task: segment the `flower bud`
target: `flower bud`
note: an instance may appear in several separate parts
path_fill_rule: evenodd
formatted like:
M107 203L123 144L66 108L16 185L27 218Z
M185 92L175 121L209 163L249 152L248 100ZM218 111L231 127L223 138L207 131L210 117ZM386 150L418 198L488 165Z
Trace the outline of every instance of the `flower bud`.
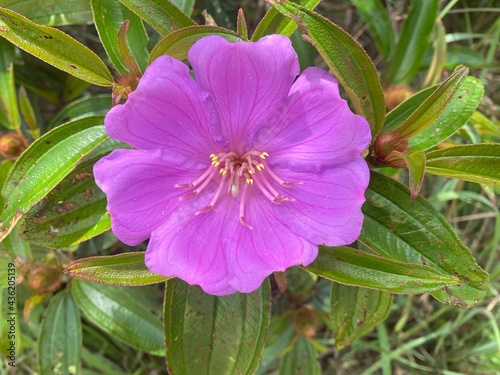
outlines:
M406 85L399 85L390 87L384 91L385 100L387 109L391 110L398 106L399 104L408 99L413 95L413 91Z
M58 265L50 264L44 264L42 265L36 266L31 269L27 277L27 281L29 286L38 294L49 293L53 292L57 290L61 287L61 279L62 267Z
M304 305L295 311L294 319L293 324L296 332L301 335L308 338L312 338L316 335L318 327L318 318L314 309L310 306Z
M398 135L394 133L382 133L376 138L374 145L374 161L378 164L385 165L393 167L405 167L406 165L404 162L397 158L391 157L391 152L396 151L403 153L401 154L406 154L408 147L408 140L404 137Z
M0 154L3 158L8 159L15 159L19 157L22 153L28 146L27 142L23 136L15 132L5 133L0 135Z

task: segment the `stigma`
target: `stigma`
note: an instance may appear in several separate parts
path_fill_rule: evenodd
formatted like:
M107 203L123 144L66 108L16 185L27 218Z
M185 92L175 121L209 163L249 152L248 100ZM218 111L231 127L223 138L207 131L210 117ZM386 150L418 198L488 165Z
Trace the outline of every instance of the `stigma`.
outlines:
M233 152L221 153L213 154L209 155L210 161L210 165L201 176L192 182L187 184L178 184L174 187L181 188L190 191L179 197L179 200L185 200L193 197L201 193L209 184L213 180L218 181L218 185L217 189L208 205L195 213L196 216L210 212L215 206L218 200L224 195L230 195L235 199L239 197L239 220L242 225L250 229L254 228L245 220L245 207L249 204L248 189L257 189L270 201L275 204L281 204L285 202L292 202L296 199L280 194L276 188L276 184L288 188L301 184L301 182L286 182L273 172L265 160L270 155L266 152L262 152L253 150L240 155Z

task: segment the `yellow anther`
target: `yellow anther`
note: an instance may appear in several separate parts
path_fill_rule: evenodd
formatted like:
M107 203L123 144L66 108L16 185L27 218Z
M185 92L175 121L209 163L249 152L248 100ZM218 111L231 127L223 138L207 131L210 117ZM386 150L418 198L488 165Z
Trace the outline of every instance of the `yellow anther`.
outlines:
M246 183L252 185L253 183L253 179L251 178L246 178Z
M222 168L221 167L220 172L223 176L224 175L228 172L226 169Z
M264 159L268 156L270 155L266 152L264 152L259 155L261 159Z
M213 166L216 167L220 165L220 162L219 162L215 160L213 160L212 163Z
M217 155L213 154L210 154L210 158L213 159L217 159Z
M252 169L248 171L249 174L253 174L256 172L254 171L256 170Z
M265 168L263 164L261 163L257 165L256 168L260 171Z

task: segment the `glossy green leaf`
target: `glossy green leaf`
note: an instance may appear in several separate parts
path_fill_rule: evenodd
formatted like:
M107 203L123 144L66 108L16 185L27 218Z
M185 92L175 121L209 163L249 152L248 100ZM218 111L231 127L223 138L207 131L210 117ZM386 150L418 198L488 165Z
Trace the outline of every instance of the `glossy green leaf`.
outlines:
M47 127L49 130L63 123L76 120L83 117L94 116L99 115L103 116L112 108L112 96L109 94L102 94L98 95L90 96L73 101L60 110Z
M94 52L68 35L55 28L37 25L26 18L8 9L0 8L0 35L27 52L65 72L92 84L103 86L113 86L113 78L110 72L106 66Z
M15 48L11 43L0 37L0 111L2 115L1 122L2 125L10 129L19 129L21 125L14 79L14 64L13 66Z
M468 68L464 67L460 67L437 88L427 99L423 101L421 105L396 129L395 133L403 137L407 138L419 133L427 128L436 120L453 98L468 74Z
M92 22L92 15L90 5L88 0L73 0L69 1L51 0L0 0L0 6L11 10L24 16L37 24L52 26L58 26L74 24L88 24Z
M370 331L379 323L386 319L390 311L392 304L392 294L382 291L343 285L337 283L333 283L331 289L331 302L329 314L334 334L336 339L335 344L336 348L340 350Z
M120 0L120 2L151 26L161 35L164 36L177 29L195 25L195 22L186 15L178 8L169 1L161 0Z
M321 375L321 366L316 351L308 339L302 336L298 336L295 341L292 348L285 353L280 363L279 371L279 375Z
M482 99L484 92L484 86L480 80L471 76L467 76L453 98L435 121L422 131L409 138L409 151L411 152L427 150L437 145L448 138L459 130L467 121L472 115Z
M126 343L138 349L157 355L164 355L165 351L163 339L163 329L161 321L139 302L124 291L123 287L99 284L77 279L71 279L71 291L78 305L88 320L98 327Z
M54 129L35 141L17 160L2 190L2 194L7 201L0 216L0 240L5 237L24 214L39 201L45 197L58 183L74 169L83 156L89 153L108 138L103 125L103 118L98 116L84 118L64 125Z
M449 285L432 292L433 296L445 303L467 307L471 306L486 295L489 277L477 264L475 259L468 248L462 243L450 225L442 215L434 209L428 201L421 197L412 200L407 187L379 173L372 172L370 184L366 194L366 201L362 208L365 217L360 240L382 256L410 264L420 264L434 269L438 272L460 280L459 285Z
M287 1L282 3L270 0L271 4L282 14L297 22L300 28L307 36L309 41L314 45L347 93L353 105L356 112L366 118L370 124L373 136L379 133L383 125L385 116L385 102L377 72L372 62L364 50L349 34L327 19L314 12Z
M188 16L190 16L193 10L195 2L195 0L169 0L172 4L176 5L182 12Z
M144 262L144 252L136 252L132 253L127 253L111 256L107 256L89 257L76 260L69 264L64 272L72 277L105 284L128 286L142 286L166 281L168 278L152 273L146 266Z
M174 31L165 37L161 39L159 43L153 48L149 58L149 65L157 58L162 55L168 55L174 58L181 60L187 59L188 52L192 45L198 40L209 35L218 35L232 42L242 40L241 36L230 30L218 27L208 26L192 26Z
M413 0L411 9L409 15L404 24L402 33L398 42L394 56L389 69L387 79L390 84L395 84L408 83L418 71L425 54L430 37L438 14L439 4L439 0Z
M342 284L369 288L397 293L412 294L424 293L460 283L457 278L416 262L404 262L363 252L349 247L325 247L321 246L318 256L314 262L308 266L303 268L320 276Z
M474 144L472 145L462 145L429 152L427 155L427 172L433 174L475 182L482 184L489 185L500 186L500 144Z
M367 25L370 32L374 40L380 55L387 61L392 55L396 46L396 38L393 26L389 14L383 5L380 0L351 0L352 4L357 8L363 20Z
M4 249L12 260L18 258L22 259L31 259L31 251L29 245L18 237L18 228L14 226L14 230L5 237L0 243L0 249ZM7 181L7 177L9 174L14 164L14 161L5 161L0 164L0 189L3 188L4 183ZM0 197L0 204L2 208L6 200L1 196Z
M148 51L147 46L148 42L148 38L141 19L118 1L114 0L91 0L91 3L95 25L102 43L110 59L113 63L116 69L122 74L128 71L127 65L124 61L122 53L120 54L118 43L118 33L121 25L127 20L130 22L127 33L127 39L132 55L142 69L147 67Z
M172 279L167 282L164 313L165 337L167 348L167 364L172 375L211 374L217 375L232 374L251 374L255 372L263 351L270 320L270 287L267 279L257 291L247 294L237 293L220 297L206 294L197 286L191 286L178 279Z
M106 207L107 203L105 195L96 185L93 178L93 166L97 160L93 159L79 165L64 179L41 201L26 214L21 222L20 233L21 237L32 244L52 248L68 247L96 236L111 228L111 223Z
M69 290L63 290L55 295L51 300L41 325L38 341L38 362L41 375L48 374L54 374L55 371L59 374L67 375L80 373L80 361L82 342L82 330L79 311Z
M290 37L297 28L297 24L289 18L282 15L274 8L270 8L266 13L257 26L252 36L252 41L256 41L266 35L279 34ZM313 10L321 0L296 0L293 2L308 9Z

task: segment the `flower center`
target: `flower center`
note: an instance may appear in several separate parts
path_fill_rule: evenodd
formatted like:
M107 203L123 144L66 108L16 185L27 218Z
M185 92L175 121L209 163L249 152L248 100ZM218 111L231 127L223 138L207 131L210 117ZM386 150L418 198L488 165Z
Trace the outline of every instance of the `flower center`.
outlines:
M256 186L264 195L268 199L275 204L280 204L284 202L292 202L296 200L280 194L275 188L272 183L277 183L283 187L290 188L303 182L286 182L276 175L266 163L265 160L269 155L267 152L249 151L240 156L234 152L210 154L211 164L205 172L198 178L192 182L187 184L176 184L174 187L192 190L178 198L182 201L193 197L203 191L217 174L221 175L218 187L209 204L205 207L194 214L197 215L211 211L222 194L231 194L234 199L241 195L239 213L239 219L241 224L251 229L254 229L245 219L245 208L247 197L247 191L250 186Z

